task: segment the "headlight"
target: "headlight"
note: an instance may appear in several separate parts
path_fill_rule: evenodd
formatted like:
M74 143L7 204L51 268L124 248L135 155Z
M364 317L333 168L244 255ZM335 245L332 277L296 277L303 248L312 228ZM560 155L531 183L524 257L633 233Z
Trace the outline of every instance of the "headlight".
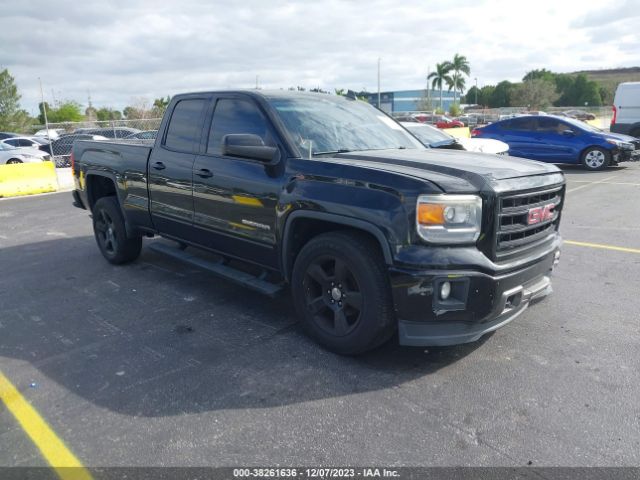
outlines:
M623 150L634 150L635 147L632 143L620 141L621 140L611 139L606 139L607 142L612 144Z
M420 195L417 202L416 217L417 231L421 238L432 243L473 243L478 239L481 231L482 207L482 201L480 197L475 195Z

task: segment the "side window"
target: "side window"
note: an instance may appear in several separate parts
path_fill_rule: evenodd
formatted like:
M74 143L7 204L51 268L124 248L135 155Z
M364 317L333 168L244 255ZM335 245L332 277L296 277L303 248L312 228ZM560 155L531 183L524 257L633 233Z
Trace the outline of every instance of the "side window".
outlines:
M514 119L510 122L510 130L527 131L536 130L536 119L532 117L522 117Z
M554 118L547 117L549 118L538 118L538 126L537 130L548 133L558 133L559 135L563 131L569 128L562 122Z
M195 144L199 143L201 127L201 114L205 104L205 100L201 99L186 99L178 102L173 111L169 123L165 140L165 146L173 150L184 152L193 152Z
M255 104L248 100L240 99L220 99L217 102L214 112L208 142L207 153L221 154L223 136L230 134L255 134L262 138L265 145L273 145L274 143L269 133L268 124Z
M30 140L26 139L20 139L18 143L19 143L20 147L21 146L31 147L32 146L32 142Z
M6 143L13 146L19 146L19 141L17 140L9 139L4 142Z

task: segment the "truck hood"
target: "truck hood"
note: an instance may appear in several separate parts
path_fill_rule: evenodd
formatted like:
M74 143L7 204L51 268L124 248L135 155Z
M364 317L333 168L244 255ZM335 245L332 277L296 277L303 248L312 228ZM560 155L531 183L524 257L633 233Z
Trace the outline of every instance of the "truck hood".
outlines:
M390 149L336 154L333 160L342 163L410 175L435 183L447 192L457 192L479 190L488 184L494 187L503 180L559 173L559 169L552 165L513 157L454 150L406 150Z

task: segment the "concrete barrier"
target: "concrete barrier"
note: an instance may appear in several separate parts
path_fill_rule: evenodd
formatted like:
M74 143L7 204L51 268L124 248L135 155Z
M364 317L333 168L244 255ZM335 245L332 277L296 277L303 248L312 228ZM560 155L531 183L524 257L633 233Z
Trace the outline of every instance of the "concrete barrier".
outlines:
M0 165L0 197L7 197L59 191L59 186L55 166L51 161L46 162L13 164L7 165Z
M470 138L471 136L469 127L458 127L456 128L442 129L443 132L447 133L452 136L458 138Z

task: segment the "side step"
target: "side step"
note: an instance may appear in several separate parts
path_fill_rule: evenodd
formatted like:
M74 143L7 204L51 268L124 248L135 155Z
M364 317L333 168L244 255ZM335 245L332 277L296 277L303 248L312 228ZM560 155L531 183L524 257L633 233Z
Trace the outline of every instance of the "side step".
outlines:
M190 253L177 247L172 247L166 244L158 242L153 242L148 247L153 250L202 269L223 278L254 290L267 296L274 297L285 288L283 285L276 284L268 282L260 278L250 274L225 265L222 260L217 262L204 259Z

